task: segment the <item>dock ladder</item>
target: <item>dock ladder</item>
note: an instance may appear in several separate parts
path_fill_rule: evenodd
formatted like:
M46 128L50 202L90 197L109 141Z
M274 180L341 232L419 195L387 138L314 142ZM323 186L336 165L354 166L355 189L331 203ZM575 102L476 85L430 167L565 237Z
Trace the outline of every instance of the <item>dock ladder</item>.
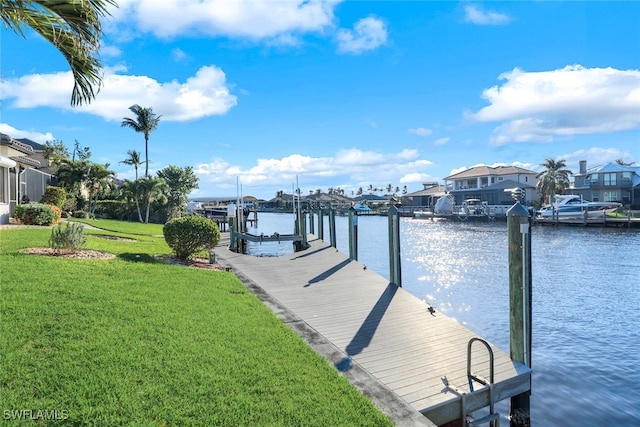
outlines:
M467 420L467 424L470 427L478 426L489 422L491 427L500 427L500 414L495 412L494 389L494 354L488 342L480 338L474 337L469 340L467 348L467 374L470 394L474 392L474 382L478 383L489 388L489 414L478 419L473 419ZM487 350L489 355L489 380L483 379L471 373L471 351L474 342L479 342L483 344ZM463 413L462 419L465 420L467 419L467 414ZM463 412L465 407L464 402L464 394L462 404Z

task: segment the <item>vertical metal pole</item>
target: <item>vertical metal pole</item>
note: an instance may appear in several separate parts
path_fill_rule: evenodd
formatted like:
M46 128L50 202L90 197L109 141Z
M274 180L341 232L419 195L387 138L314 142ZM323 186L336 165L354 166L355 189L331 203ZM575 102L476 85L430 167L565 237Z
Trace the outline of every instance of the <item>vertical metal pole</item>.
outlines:
M311 234L315 234L314 219L314 212L312 208L310 206L309 213L309 231Z
M303 212L301 214L301 222L302 248L300 249L306 249L310 246L308 244L307 229L307 222L306 224L307 219Z
M349 255L350 259L357 261L357 226L358 228L357 219L357 212L353 206L348 209L349 236Z
M507 212L508 243L509 249L509 287L510 309L510 354L512 360L531 367L531 265L529 212L519 202L524 195L524 189L514 189L512 194L516 202ZM530 426L530 390L511 398L510 421L511 427Z
M389 225L389 250L390 272L390 282L402 288L401 271L400 239L399 212L395 206L391 206L388 213Z
M318 211L318 236L320 240L324 240L324 224L323 211L321 207Z
M335 210L332 207L329 211L329 227L330 241L330 245L335 248L337 247L336 236Z

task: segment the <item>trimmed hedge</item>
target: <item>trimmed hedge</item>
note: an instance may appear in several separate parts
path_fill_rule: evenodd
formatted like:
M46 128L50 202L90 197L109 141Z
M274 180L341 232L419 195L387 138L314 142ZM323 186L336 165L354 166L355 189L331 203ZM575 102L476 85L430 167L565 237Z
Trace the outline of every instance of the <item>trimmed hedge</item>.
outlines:
M166 242L173 250L177 258L182 260L186 260L190 258L199 251L212 249L217 245L220 240L220 232L216 223L209 219L201 216L195 215L172 219L163 226L163 234Z
M27 204L21 204L16 206L14 217L26 225L36 225L45 226L52 225L59 221L61 212L60 209L54 212L54 207L51 205L39 203L29 203Z

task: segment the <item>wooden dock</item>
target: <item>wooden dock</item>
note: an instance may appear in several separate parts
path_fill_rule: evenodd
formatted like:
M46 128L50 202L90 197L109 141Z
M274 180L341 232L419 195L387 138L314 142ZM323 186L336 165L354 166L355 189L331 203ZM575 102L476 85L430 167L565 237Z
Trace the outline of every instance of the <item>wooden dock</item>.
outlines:
M314 331L340 350L328 358L342 372L357 368L369 374L386 389L437 425L461 419L463 415L489 406L490 394L496 402L530 391L532 371L524 365L511 361L508 354L492 345L495 381L491 387L474 383L474 392L470 393L469 380L467 374L467 353L469 340L478 336L438 311L431 310L428 304L365 267L314 236L309 234L310 247L306 250L279 257L257 257L235 253L220 244L215 251L218 262L236 273L244 281L256 286ZM482 345L473 345L471 353L471 370L474 375L488 379L490 374L488 350Z

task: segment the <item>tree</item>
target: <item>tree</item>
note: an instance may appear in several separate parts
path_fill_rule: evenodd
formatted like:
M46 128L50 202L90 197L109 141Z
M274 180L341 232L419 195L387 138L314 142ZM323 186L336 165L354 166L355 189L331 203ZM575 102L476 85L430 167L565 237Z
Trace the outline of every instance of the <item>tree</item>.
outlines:
M198 178L193 171L193 167L189 166L182 168L175 166L168 166L157 173L158 177L163 179L168 187L166 208L168 218L172 218L179 215L180 213L185 212L188 200L188 196L191 191L198 188Z
M546 168L535 177L539 180L538 181L536 188L542 199L544 201L545 196L552 196L555 194L563 194L566 189L570 186L570 181L569 176L573 174L569 169L562 169L566 167L566 160L559 160L557 161L551 158L547 158L543 164L540 165Z
M129 165L130 166L134 166L135 170L135 178L137 181L138 177L138 166L142 164L143 163L140 157L140 153L134 150L129 150L127 153L129 157L124 160L119 162L121 164Z
M25 28L29 27L48 41L64 56L70 67L74 78L74 85L71 97L71 105L75 106L92 102L97 92L95 88L101 86L102 78L100 72L102 67L98 57L102 32L101 19L109 15L107 10L108 6L116 6L115 0L67 1L43 0L3 0L0 14L5 28L10 29L22 37L26 37Z
M148 224L149 220L150 208L152 202L157 201L166 200L166 196L165 193L168 188L166 183L163 178L143 177L137 181L138 185L138 194L142 194L142 198L146 203L146 213L144 223Z
M75 142L74 147L71 159L72 161L76 161L76 155L78 158L78 160L83 161L88 160L91 156L91 152L89 147L82 147L77 139Z
M124 127L130 127L135 131L144 134L145 142L145 177L149 177L148 170L149 163L148 154L148 142L150 133L156 129L162 116L153 113L152 107L144 108L136 104L128 108L135 116L135 118L124 117L121 126Z
M141 187L139 184L139 180L132 181L130 180L125 180L122 186L123 195L127 201L134 201L138 215L139 222L144 222L141 212L140 205L141 191Z
M634 164L634 162L625 162L624 159L617 159L615 162L619 165L627 167L629 166L633 166Z
M55 140L53 141L47 141L44 145L43 156L48 161L50 165L55 167L59 166L62 161L70 158L70 154L68 149L62 140Z
M98 198L101 189L107 187L110 181L115 175L114 171L109 170L109 163L103 165L99 164L92 164L89 169L86 175L86 182L89 192L89 213L94 214L97 206Z

